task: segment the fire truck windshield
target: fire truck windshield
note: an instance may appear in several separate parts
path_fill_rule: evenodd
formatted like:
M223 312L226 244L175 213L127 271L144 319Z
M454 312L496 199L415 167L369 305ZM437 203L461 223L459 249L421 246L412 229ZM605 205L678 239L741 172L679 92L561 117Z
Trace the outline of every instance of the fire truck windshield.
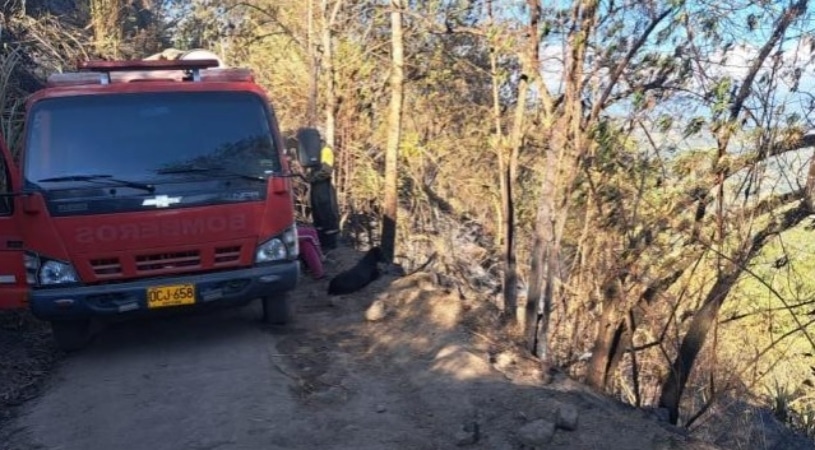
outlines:
M271 132L268 110L260 97L251 92L164 92L125 94L86 95L45 99L36 103L28 115L26 142L24 153L24 171L27 184L49 189L51 180L69 179L78 173L102 173L109 177L144 183L159 184L165 181L177 181L179 177L201 178L188 167L223 168L223 172L258 178L280 170L280 160Z

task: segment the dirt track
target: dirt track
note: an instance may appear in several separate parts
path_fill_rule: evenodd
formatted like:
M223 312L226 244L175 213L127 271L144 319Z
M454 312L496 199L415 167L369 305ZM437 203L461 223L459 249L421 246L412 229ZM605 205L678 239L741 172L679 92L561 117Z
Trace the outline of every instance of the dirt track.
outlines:
M101 334L89 351L68 358L56 372L45 395L30 404L16 424L21 429L17 443L39 444L48 449L107 449L124 448L143 449L216 448L228 444L241 444L237 448L268 447L277 422L286 422L293 414L294 405L286 388L289 379L273 368L271 353L274 349L274 338L261 330L246 311L235 311L190 318L171 318L122 324Z
M486 318L486 312L473 311L456 297L436 291L422 277L402 280L380 280L359 295L331 300L324 296L325 282L305 282L296 299L297 319L293 325L279 329L264 327L257 321L258 307L123 323L103 331L89 350L70 356L59 366L40 398L28 403L0 435L0 448L61 450L266 449L414 449L456 448L519 449L518 429L537 419L552 420L563 404L580 413L577 431L558 430L546 448L565 449L711 448L692 443L639 412L624 410L604 399L588 394L564 379L544 389L535 385L534 365L512 357L486 335L472 334L461 322L463 316ZM377 294L387 303L388 317L378 322L366 322L362 315Z

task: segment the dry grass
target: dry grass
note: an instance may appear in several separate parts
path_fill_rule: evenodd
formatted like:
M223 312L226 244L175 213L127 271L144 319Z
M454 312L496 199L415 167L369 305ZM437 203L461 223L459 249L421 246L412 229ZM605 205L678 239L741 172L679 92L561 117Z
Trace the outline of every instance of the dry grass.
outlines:
M5 32L0 51L0 128L11 150L16 153L23 123L24 104L28 96L39 87L48 73L72 68L79 59L89 59L85 32L64 24L58 18L48 15L37 18L13 15L0 17L0 24Z

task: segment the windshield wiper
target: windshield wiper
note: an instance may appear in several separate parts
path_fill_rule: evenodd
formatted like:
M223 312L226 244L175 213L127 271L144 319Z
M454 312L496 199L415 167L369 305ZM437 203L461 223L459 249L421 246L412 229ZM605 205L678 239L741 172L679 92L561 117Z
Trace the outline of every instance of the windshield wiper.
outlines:
M155 191L155 186L148 184L119 179L107 174L88 174L86 175L70 175L46 178L38 180L38 182L59 182L82 181L90 182L107 181L109 185L115 185L129 187L146 191L151 193Z
M220 172L230 176L238 177L249 180L266 182L267 178L257 175L252 175L233 171L221 166L209 166L205 167L195 166L183 166L175 168L157 170L156 173L161 174L175 174L198 173L205 173Z

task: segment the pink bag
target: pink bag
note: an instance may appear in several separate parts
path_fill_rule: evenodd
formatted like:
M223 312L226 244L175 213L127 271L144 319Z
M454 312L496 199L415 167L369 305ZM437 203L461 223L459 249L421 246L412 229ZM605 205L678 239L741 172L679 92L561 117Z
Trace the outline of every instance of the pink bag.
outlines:
M300 254L300 258L305 265L307 270L314 279L319 279L325 276L323 264L323 255L321 249L317 232L315 228L298 224L297 230Z

